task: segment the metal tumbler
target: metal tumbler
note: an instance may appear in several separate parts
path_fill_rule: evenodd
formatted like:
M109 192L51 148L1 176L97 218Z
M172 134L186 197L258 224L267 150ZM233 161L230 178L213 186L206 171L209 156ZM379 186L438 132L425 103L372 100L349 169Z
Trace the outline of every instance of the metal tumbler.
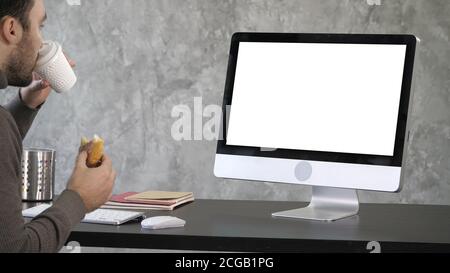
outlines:
M55 151L50 149L24 149L22 159L22 201L52 201L54 192L55 168Z

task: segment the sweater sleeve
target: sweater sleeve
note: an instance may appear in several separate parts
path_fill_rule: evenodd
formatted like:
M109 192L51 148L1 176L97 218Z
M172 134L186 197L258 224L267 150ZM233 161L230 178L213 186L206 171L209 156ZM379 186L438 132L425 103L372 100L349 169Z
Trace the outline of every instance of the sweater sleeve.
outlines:
M0 109L0 213L0 252L57 252L64 244L70 234L72 228L79 223L86 213L86 209L82 200L78 193L68 190L64 191L51 207L33 220L28 223L25 222L21 214L22 208L22 201L20 191L20 158L21 140L13 119L4 109ZM23 122L27 122L26 119L31 118L22 113L18 115L23 118Z
M19 130L23 141L34 120L41 106L38 107L38 109L32 109L24 104L21 98L20 91L19 91L17 96L8 104L5 107L10 113L14 119Z

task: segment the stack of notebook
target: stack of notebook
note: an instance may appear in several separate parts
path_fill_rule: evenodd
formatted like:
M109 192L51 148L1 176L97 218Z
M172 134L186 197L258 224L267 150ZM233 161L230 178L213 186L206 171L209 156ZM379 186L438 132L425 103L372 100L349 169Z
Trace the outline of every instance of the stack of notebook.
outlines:
M121 194L112 196L109 202L102 206L102 208L115 209L145 210L172 210L177 207L183 204L194 201L194 197L192 192L178 192L156 191L148 191L140 193L134 192L128 192Z

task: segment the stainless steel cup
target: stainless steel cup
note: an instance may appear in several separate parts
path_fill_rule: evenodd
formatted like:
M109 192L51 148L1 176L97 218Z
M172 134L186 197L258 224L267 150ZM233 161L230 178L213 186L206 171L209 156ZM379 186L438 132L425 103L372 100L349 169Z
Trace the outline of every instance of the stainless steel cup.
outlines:
M49 201L53 200L55 175L55 151L50 149L24 149L22 159L22 201Z

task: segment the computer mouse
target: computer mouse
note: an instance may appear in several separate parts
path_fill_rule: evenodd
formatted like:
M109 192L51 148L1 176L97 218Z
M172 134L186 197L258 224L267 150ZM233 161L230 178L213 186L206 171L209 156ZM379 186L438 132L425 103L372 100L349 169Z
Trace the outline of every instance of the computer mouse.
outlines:
M149 229L158 229L169 228L182 227L185 225L186 221L182 219L176 217L170 216L153 216L155 217L151 217L144 219L141 223L142 228Z

